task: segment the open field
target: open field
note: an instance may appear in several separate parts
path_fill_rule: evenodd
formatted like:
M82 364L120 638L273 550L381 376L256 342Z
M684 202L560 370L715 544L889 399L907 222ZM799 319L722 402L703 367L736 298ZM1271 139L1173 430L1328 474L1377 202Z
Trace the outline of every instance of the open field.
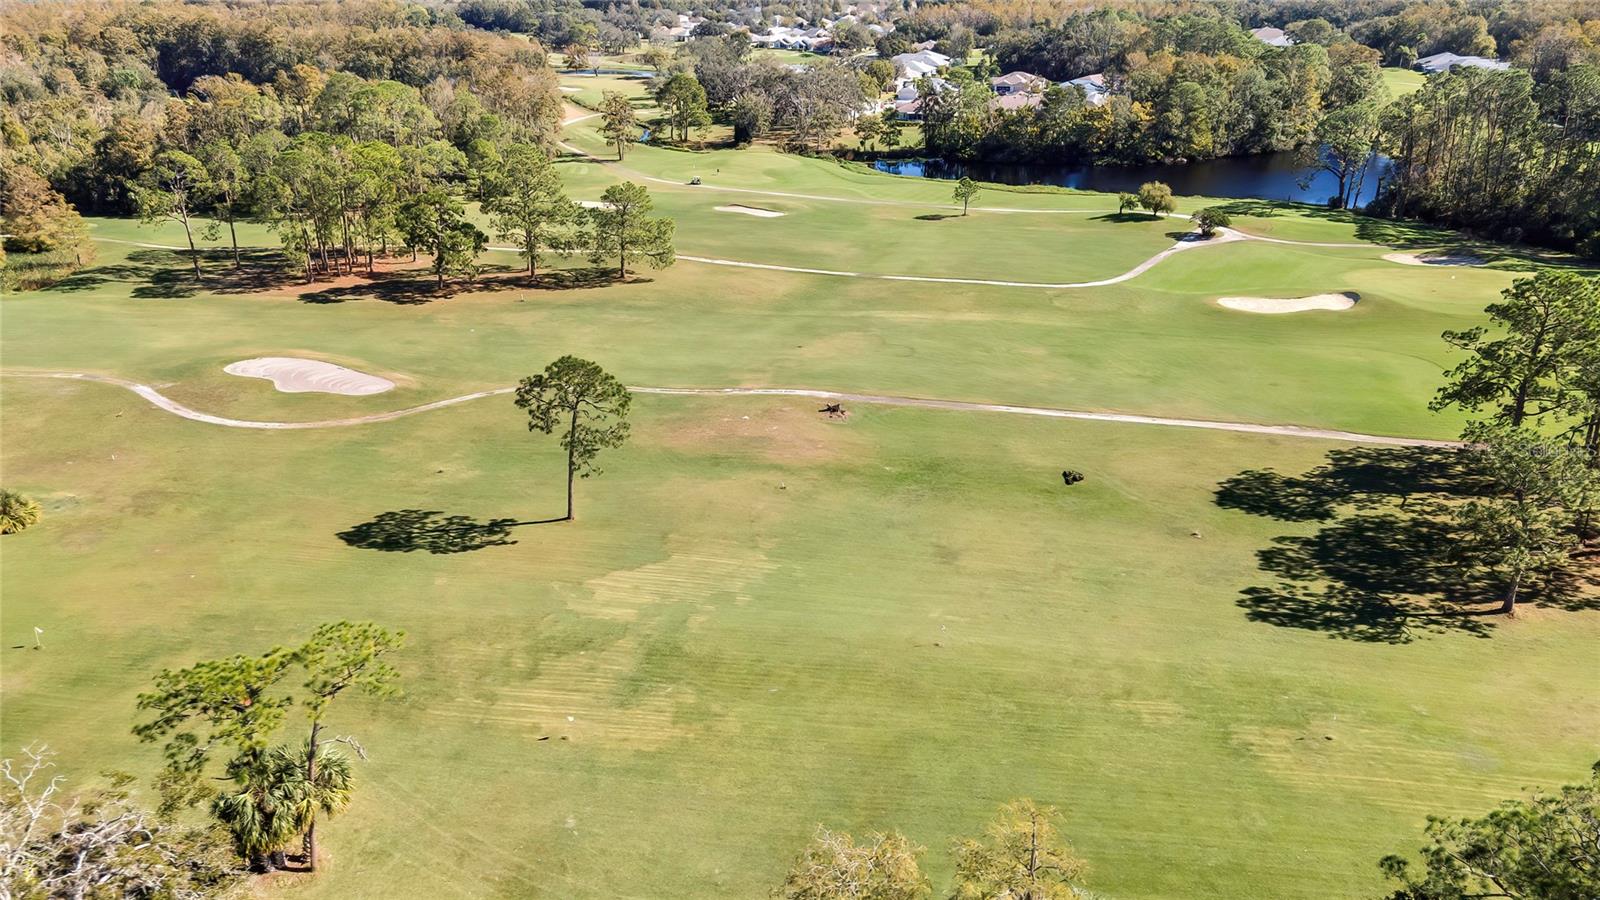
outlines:
M276 433L185 421L114 385L11 376L0 379L4 483L43 502L44 521L0 546L0 727L9 745L48 740L75 778L116 767L148 776L160 760L130 736L134 696L159 668L294 641L325 620L366 618L409 631L403 700L347 703L333 726L370 748L353 808L321 829L327 870L290 894L311 897L749 898L765 895L818 821L857 833L896 826L924 845L936 885L950 874L949 840L977 831L997 803L1024 795L1061 807L1095 890L1117 898L1328 898L1377 894L1377 857L1414 846L1425 814L1481 812L1527 785L1571 781L1593 762L1600 698L1592 688L1600 613L1533 605L1517 620L1385 621L1385 574L1405 570L1404 540L1292 517L1285 498L1218 487L1256 469L1294 475L1324 464L1406 485L1423 451L1264 435L859 404L835 421L802 398L636 395L633 438L579 488L577 523L532 526L562 504L561 452L500 395L373 425ZM1186 250L1112 286L1062 290L902 281L680 262L625 284L583 278L581 259L556 268L585 287L527 286L512 252L492 251L483 283L441 299L419 278L301 287L261 259L241 278L211 249L205 286L186 280L181 231L97 219L98 262L61 285L0 301L3 370L95 372L155 385L176 401L216 415L287 422L372 414L511 384L565 352L593 359L634 386L814 388L1452 439L1462 420L1425 409L1451 357L1438 333L1468 327L1521 270L1561 260L1472 245L1486 267L1399 266L1383 254L1468 246L1453 235L1288 205L1238 203L1234 225L1253 238ZM949 186L761 150L696 153L638 146L620 166L574 158L560 164L574 198L591 199L624 176L648 185L683 255L850 273L1051 282L1113 277L1172 246L1186 221L1113 216L1113 197L1061 190L985 190L969 217L949 208ZM285 392L222 367L262 355L316 358L395 382L370 396ZM1358 293L1348 311L1250 316L1217 306L1218 297L1293 298ZM573 146L604 154L590 120L568 129ZM785 213L769 219L716 211L733 203ZM244 242L267 248L273 235L247 225ZM17 649L43 626L46 650ZM1184 212L1219 201L1181 197ZM1088 479L1064 489L1065 467Z
M1412 69L1397 67L1383 67L1382 72L1383 80L1394 97L1400 97L1411 93L1421 88L1426 78L1423 74Z

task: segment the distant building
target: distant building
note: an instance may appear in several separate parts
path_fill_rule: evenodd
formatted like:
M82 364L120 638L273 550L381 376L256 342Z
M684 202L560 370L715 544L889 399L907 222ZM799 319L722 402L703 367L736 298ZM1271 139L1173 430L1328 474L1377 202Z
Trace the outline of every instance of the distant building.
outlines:
M1251 35L1266 45L1274 47L1288 47L1294 45L1294 40L1281 29L1270 27L1262 27L1250 30Z
M1013 94L1041 93L1049 83L1045 78L1025 72L1017 71L998 76L990 79L990 83L996 94L1000 96L1005 96Z
M1004 95L998 96L989 104L991 108L1009 112L1039 106L1043 101L1043 94L1035 92L1013 92Z
M826 29L818 27L802 26L772 26L766 34L750 34L750 40L754 45L766 48L821 53L829 53L833 44L831 33Z
M1444 73L1461 66L1494 70L1503 70L1511 67L1507 62L1479 56L1461 55L1448 52L1442 52L1418 59L1415 64L1416 69L1430 75Z
M911 120L920 119L923 101L922 86L926 86L931 94L938 94L957 89L955 84L937 76L927 76L925 81L901 80L898 84L898 88L893 104L897 117L901 119Z
M1062 82L1060 86L1067 89L1076 88L1080 89L1083 93L1086 105L1100 107L1109 101L1110 93L1105 81L1104 73L1097 73Z
M693 35L695 28L706 21L702 16L694 15L677 14L675 23L666 30L667 39L673 42L684 42L689 40Z
M890 59L902 77L913 80L936 72L951 65L951 57L929 50L921 50L916 52L897 54Z

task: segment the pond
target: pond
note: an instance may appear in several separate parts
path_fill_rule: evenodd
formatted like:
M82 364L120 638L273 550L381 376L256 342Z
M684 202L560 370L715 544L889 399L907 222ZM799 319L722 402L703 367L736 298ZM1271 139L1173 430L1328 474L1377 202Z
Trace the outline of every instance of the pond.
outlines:
M968 176L981 181L1015 185L1044 184L1103 192L1136 191L1141 183L1154 180L1168 183L1176 194L1295 201L1322 204L1337 191L1337 182L1330 174L1320 171L1305 185L1301 184L1309 174L1297 153L1286 152L1206 160L1184 164L1150 164L1130 166L1053 165L1046 163L960 163L934 159L880 160L874 164L879 171L900 175L952 179ZM1365 181L1353 205L1360 208L1373 199L1388 161L1376 155L1368 163Z

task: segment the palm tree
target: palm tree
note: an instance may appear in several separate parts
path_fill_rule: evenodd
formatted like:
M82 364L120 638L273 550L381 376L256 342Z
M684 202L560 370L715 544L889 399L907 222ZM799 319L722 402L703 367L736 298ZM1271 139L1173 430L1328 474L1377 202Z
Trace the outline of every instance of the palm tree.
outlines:
M282 848L299 834L307 850L306 868L313 867L309 856L317 811L332 815L347 809L351 796L352 780L349 760L338 748L325 743L318 748L315 775L308 780L306 764L309 750L304 745L292 752L286 745L272 748L251 761L240 761L234 768L238 789L219 796L213 803L213 815L230 831L238 850L256 872L285 867Z
M254 871L263 872L283 865L281 847L300 831L295 814L296 792L295 774L299 765L284 765L285 755L275 749L266 753L257 752L237 760L230 768L237 789L219 795L212 803L212 814L231 834L237 850Z
M309 745L302 745L296 756L290 757L287 748L275 748L273 755L284 754L285 765L292 766L294 783L292 814L298 831L302 833L305 864L308 869L315 869L315 823L318 810L330 816L344 811L349 805L353 784L349 758L335 746L325 742L318 745L313 766L309 766L309 780L307 762L310 757Z
M0 489L0 534L11 534L19 532L36 523L40 517L40 508L37 502L25 496L8 490Z

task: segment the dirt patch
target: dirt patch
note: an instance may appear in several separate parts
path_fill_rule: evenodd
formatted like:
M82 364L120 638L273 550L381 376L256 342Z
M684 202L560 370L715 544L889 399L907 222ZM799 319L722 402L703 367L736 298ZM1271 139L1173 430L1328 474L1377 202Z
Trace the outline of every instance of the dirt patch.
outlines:
M259 357L229 364L223 368L228 374L271 380L278 391L289 393L313 392L338 394L348 396L365 396L389 391L396 385L390 380L319 360L291 357Z
M1477 266L1485 264L1485 260L1472 254L1455 251L1437 251L1433 252L1413 253L1400 252L1384 254L1383 259L1400 264L1422 266Z
M771 462L788 464L821 462L854 454L856 440L849 429L839 427L840 420L815 411L818 407L807 405L761 405L735 413L712 412L713 407L696 404L694 410L698 415L682 418L664 426L660 440L672 450L695 455L711 453L744 455Z
M409 273L424 274L430 264L426 256L414 261L405 256L375 259L372 274L368 274L364 265L358 264L355 274L339 275L334 277L320 276L316 281L306 282L300 277L273 286L269 291L273 294L298 298L304 295L335 289L349 290L368 285L380 285L386 280Z
M765 218L772 218L781 217L787 214L773 210L736 204L713 207L715 210L721 212L736 213Z
M1227 297L1217 299L1218 305L1237 311L1262 314L1277 314L1316 310L1343 311L1351 308L1361 299L1356 292L1337 292L1294 298Z

